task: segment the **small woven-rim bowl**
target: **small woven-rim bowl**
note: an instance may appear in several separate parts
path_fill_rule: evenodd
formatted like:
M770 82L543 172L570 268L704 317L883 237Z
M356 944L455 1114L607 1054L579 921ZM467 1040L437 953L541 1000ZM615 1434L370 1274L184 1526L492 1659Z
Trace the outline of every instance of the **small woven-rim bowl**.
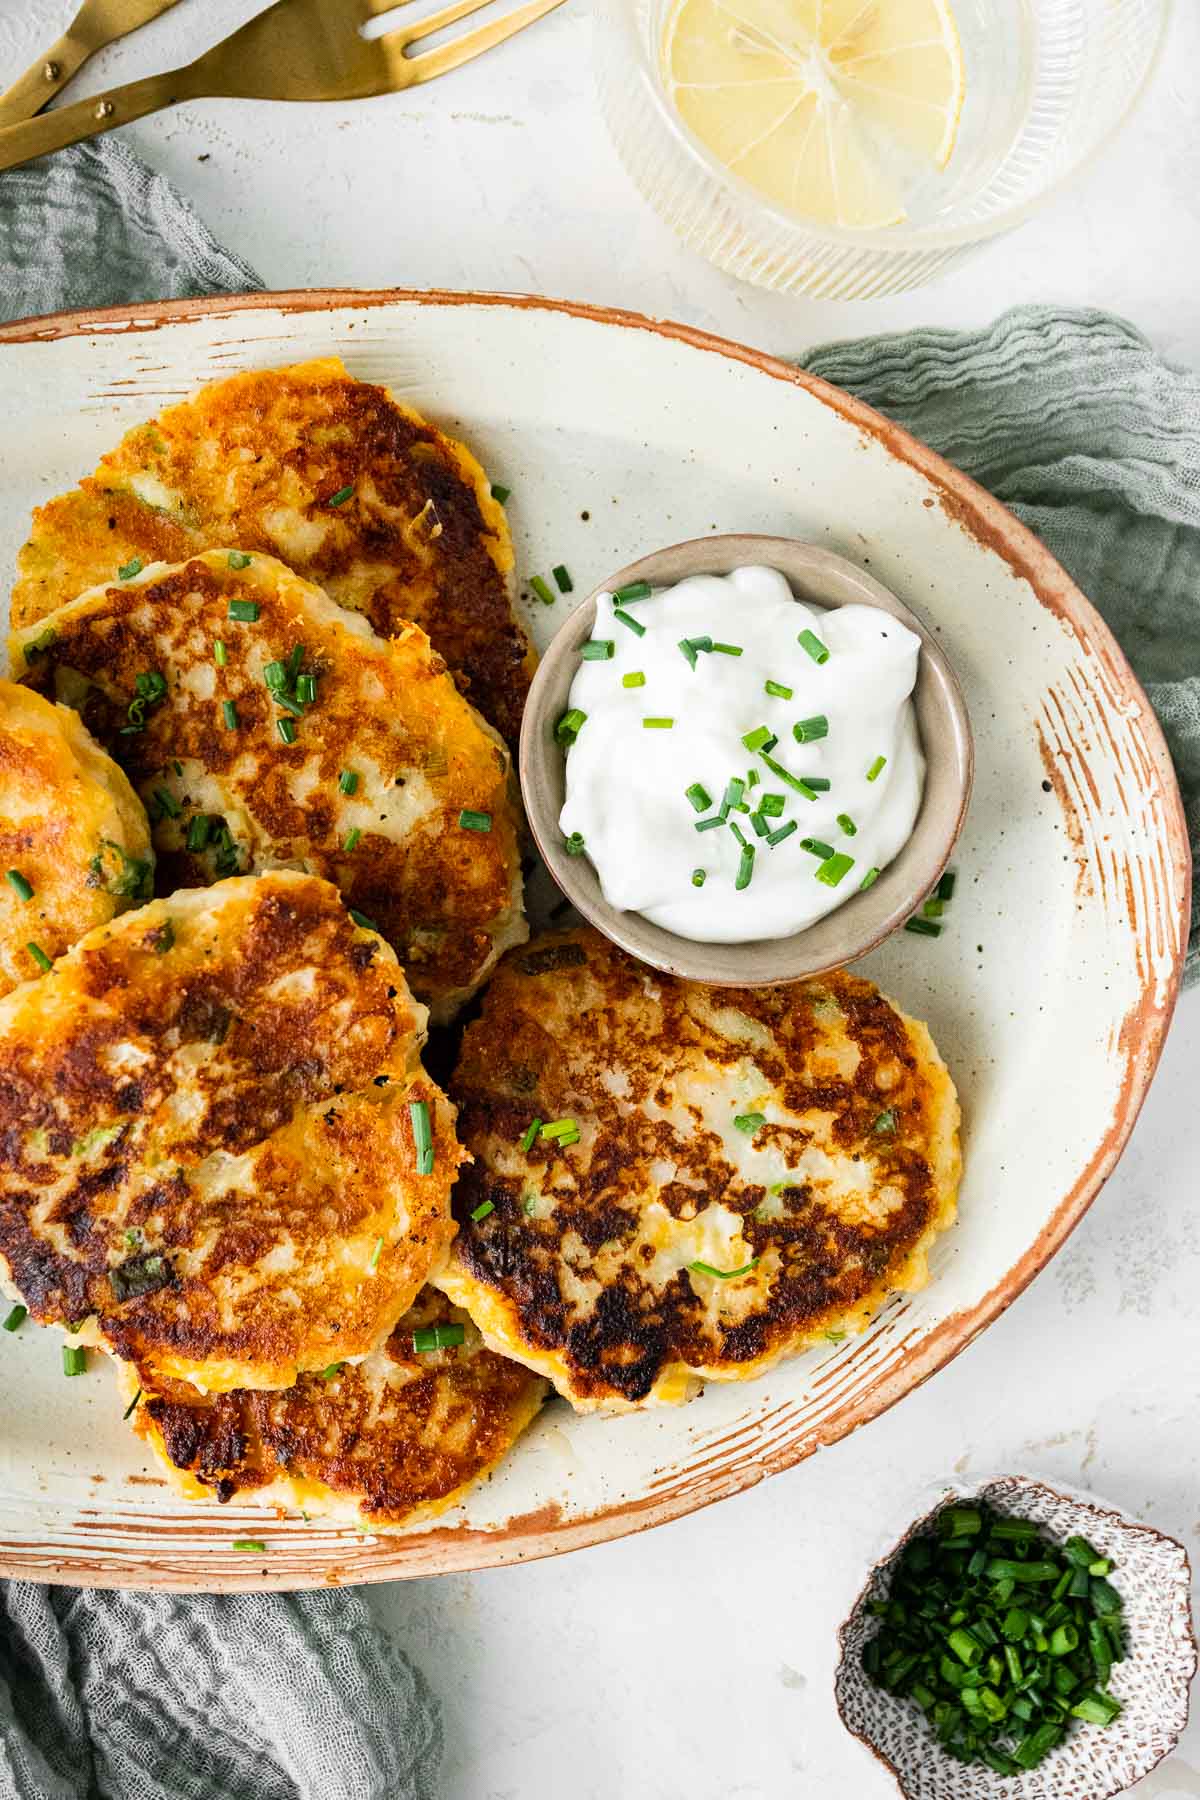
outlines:
M965 816L973 777L973 747L966 707L955 674L929 628L887 588L843 557L798 540L749 533L690 540L649 554L608 577L566 618L543 656L526 704L520 742L520 774L526 812L536 843L554 880L582 915L621 948L662 971L701 983L747 987L795 981L834 969L872 949L908 918L932 889L949 860ZM910 841L866 892L858 892L808 928L786 937L735 944L699 944L609 905L588 857L567 855L558 819L565 798L566 754L554 739L554 726L566 708L582 645L593 633L598 595L639 579L664 588L695 574L725 574L752 564L780 571L797 599L827 608L854 603L879 607L918 635L922 644L914 704L928 771L921 806Z
M842 1721L892 1773L905 1800L1110 1800L1144 1777L1174 1749L1187 1722L1189 1687L1198 1663L1190 1609L1190 1570L1186 1549L1174 1539L1097 1498L1019 1475L997 1476L969 1486L948 1484L937 1503L911 1526L875 1568L839 1633L840 1657L835 1676L835 1699ZM1074 1533L1085 1537L1116 1565L1112 1579L1124 1601L1129 1655L1112 1669L1111 1689L1124 1705L1122 1715L1107 1728L1079 1724L1037 1768L1015 1777L1003 1777L982 1765L958 1763L941 1748L915 1702L898 1698L877 1687L862 1670L860 1652L878 1623L867 1610L868 1602L886 1597L896 1559L909 1541L929 1528L946 1506L976 1500L1002 1513L1033 1519L1061 1542Z

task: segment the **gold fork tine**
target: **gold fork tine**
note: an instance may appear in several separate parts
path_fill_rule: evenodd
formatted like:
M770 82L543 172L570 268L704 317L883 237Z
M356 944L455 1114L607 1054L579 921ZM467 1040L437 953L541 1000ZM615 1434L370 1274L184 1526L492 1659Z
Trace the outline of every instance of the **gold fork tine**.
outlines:
M410 81L415 84L435 79L477 57L522 31L565 3L565 0L529 0L509 14L476 29L437 49L407 58ZM431 18L418 21L415 27L406 29L405 45L427 36L444 24L479 9L488 0L456 0L456 4Z
M420 41L493 3L495 0L454 0L453 4L446 6L439 12L419 18L410 25L400 26L383 34L384 41L405 50L409 45ZM389 4L395 4L395 0L389 0Z

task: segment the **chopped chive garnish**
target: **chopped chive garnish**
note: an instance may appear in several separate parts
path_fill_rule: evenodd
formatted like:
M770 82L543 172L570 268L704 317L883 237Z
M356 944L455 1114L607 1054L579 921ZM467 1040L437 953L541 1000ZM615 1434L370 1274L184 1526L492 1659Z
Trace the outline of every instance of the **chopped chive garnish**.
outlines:
M574 585L571 577L565 565L560 564L553 567L552 572L555 581L560 591L565 594L573 591Z
M587 640L581 647L580 654L583 660L607 660L612 659L615 653L615 640Z
M540 1131L541 1138L553 1140L570 1135L578 1130L577 1121L572 1118L563 1118L541 1126Z
M166 919L160 927L152 935L154 954L161 956L167 954L174 946L176 942L174 924L170 919Z
M722 815L727 815L729 811L739 806L742 802L745 790L745 783L739 778L731 778L724 793L721 804Z
M613 591L612 598L617 604L625 604L630 603L648 598L652 591L650 583L644 580L637 580Z
M176 818L180 816L182 809L177 799L166 788L159 788L153 791L152 797L159 811L159 817L167 817Z
M697 821L693 828L699 832L703 832L717 828L724 824L725 819L719 813L707 819Z
M759 772L756 768L752 768L748 771L746 779L747 787L749 789L759 784L760 780Z
M526 1216L532 1216L536 1208L537 1200L537 1195L531 1191L524 1196L522 1205L523 1211Z
M720 1270L705 1261L693 1261L688 1266L690 1271L720 1280L729 1280L748 1274L756 1267L759 1260L757 1257L738 1268L731 1270Z
M795 791L810 800L816 800L816 792L802 779L794 775L774 759L764 750L759 750L760 758L776 777L782 780Z
M786 804L785 796L771 792L763 793L759 803L759 810L765 817L778 817L782 815Z
M250 554L232 550L228 554L228 565L235 570L243 570L250 565L252 559Z
M934 895L924 902L921 911L921 916L928 919L940 918L944 911L944 903Z
M227 649L225 643L217 638L214 642L214 659L217 666L222 667L226 666L228 659Z
M956 871L947 870L942 874L935 891L936 898L943 902L949 902L953 897L956 881Z
M279 737L285 745L292 745L296 739L296 728L292 719L288 717L281 717L276 719L276 725Z
M296 679L296 699L303 705L309 705L315 702L317 691L316 677L312 673L300 674Z
M645 686L646 678L643 671L633 671L622 675L622 686L629 689Z
M878 878L881 871L878 867L871 867L865 874L860 884L860 891L866 890L872 886Z
M895 1109L889 1108L879 1114L874 1121L872 1128L873 1133L887 1135L895 1132L897 1116Z
M274 693L285 691L289 683L288 672L283 662L278 660L272 660L265 665L263 672L263 678L268 689Z
M345 1365L340 1361L336 1361L320 1371L317 1378L323 1382L328 1383L337 1376Z
M584 835L577 831L571 833L564 841L565 853L571 856L578 856L585 853L586 847Z
M688 662L690 667L693 671L697 668L698 656L697 650L690 639L679 640L677 646Z
M615 607L612 616L640 636L645 635L646 627L626 611L619 607Z
M459 815L459 825L463 829L479 833L489 833L492 828L492 814L468 809L463 809Z
M189 852L198 852L204 849L208 843L213 822L208 814L200 813L194 816L190 822L186 840L186 847Z
M3 1320L3 1329L10 1333L16 1332L20 1327L28 1315L28 1309L22 1304L15 1304Z
M260 1539L234 1539L231 1546L233 1550L240 1552L247 1552L265 1554L266 1550L265 1542Z
M772 735L768 727L763 725L743 735L741 741L744 747L752 753L756 753L767 747Z
M538 599L545 605L554 605L556 597L544 579L539 574L530 578L529 585Z
M866 778L868 782L874 782L887 764L887 757L880 755L875 758L867 772Z
M844 834L848 836L853 836L857 834L857 827L852 817L845 813L839 813L836 819L837 824Z
M479 1222L495 1210L494 1201L486 1200L470 1212L470 1219L474 1222Z
M271 695L274 703L295 719L303 718L304 710L302 706L281 691L276 691Z
M460 1323L451 1322L417 1329L412 1335L413 1351L418 1354L425 1354L441 1349L461 1346L465 1339L465 1327Z
M331 507L339 507L352 497L355 487L351 484L341 488L331 495L327 503Z
M767 820L756 810L750 814L750 824L756 836L760 838L767 838L770 834L771 828Z
M340 772L338 783L339 791L347 796L351 796L355 793L358 786L359 776L357 771L350 769L344 769Z
M836 852L823 861L816 871L816 879L826 885L831 887L838 886L853 864L854 858L844 853Z
M753 874L755 855L754 847L746 843L741 849L738 869L735 879L735 890L744 891L750 884Z
M939 937L943 928L939 923L918 917L912 917L905 922L904 929L912 934L933 937Z
M828 718L824 715L816 715L796 722L793 727L793 736L798 743L812 742L825 738L828 734Z
M531 1122L521 1141L521 1148L524 1153L528 1154L537 1139L541 1129L542 1121L535 1117Z
M570 708L561 715L554 728L554 736L557 742L569 748L575 741L588 715L579 708Z
M649 716L642 719L643 728L650 729L665 729L672 728L675 722L673 717L665 716Z
M294 646L288 657L286 667L289 681L295 681L305 657L305 647L301 644Z
M713 653L739 657L743 654L743 647L724 642L714 641L712 645Z
M49 972L52 967L52 960L36 942L30 942L25 946L28 952L43 973Z
M823 664L828 661L830 653L828 648L810 629L806 629L798 635L798 642L818 665Z
M765 1115L758 1110L734 1116L733 1123L736 1129L747 1135L754 1135L757 1131L766 1121Z
M806 837L801 840L801 847L824 862L835 854L833 847L821 840L811 837Z
M739 845L745 848L748 841L736 822L729 818L726 822L729 824L731 830Z
M227 616L234 621L250 623L257 622L260 616L260 608L258 602L240 599L233 599L228 602Z
M142 1397L143 1391L140 1385L122 1415L123 1422L128 1421L137 1407Z
M713 646L713 639L707 634L693 637L687 641L696 652L711 653Z
M9 869L6 874L7 881L22 902L27 902L33 898L34 889L23 874L18 869Z
M372 1271L377 1268L381 1257L384 1244L384 1238L380 1237L376 1239L367 1267Z
M85 1373L87 1365L87 1352L83 1346L65 1345L62 1348L62 1369L64 1376L71 1377L79 1376Z
M239 723L238 713L234 701L227 698L222 704L222 711L224 723L227 729L236 729Z
M118 578L123 581L132 579L142 571L144 565L141 557L135 556L127 563L118 568Z
M769 679L764 682L766 695L783 699L792 699L794 690L790 687Z
M353 851L357 846L361 839L361 828L353 828L347 833L343 842L343 850L348 853Z
M380 927L370 918L354 908L349 909L349 915L353 922L361 928L378 933Z
M798 827L795 821L789 821L767 835L766 843L773 848L797 831Z
M696 812L705 812L712 804L711 797L703 785L698 782L686 788L685 795Z
M698 888L703 887L707 877L707 873L705 869L701 868L697 868L692 871L691 880L693 887Z
M417 1159L417 1173L423 1175L432 1174L434 1167L434 1149L428 1104L423 1101L411 1102L409 1108Z
M512 490L508 487L501 484L492 484L490 491L493 499L499 504L503 505L510 497Z

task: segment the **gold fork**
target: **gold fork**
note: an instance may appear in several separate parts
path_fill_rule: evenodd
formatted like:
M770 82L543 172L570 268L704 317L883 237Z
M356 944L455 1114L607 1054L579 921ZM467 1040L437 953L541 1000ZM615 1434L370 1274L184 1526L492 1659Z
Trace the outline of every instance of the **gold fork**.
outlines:
M475 13L492 0L454 0L436 12L368 41L361 32L368 19L394 10L398 0L276 0L273 5L191 63L179 69L145 78L0 129L0 172L183 101L211 97L309 101L343 101L399 91L439 77L495 47L563 4L563 0L526 0L514 10L436 48L413 55L414 45Z
M179 0L85 0L64 34L0 97L0 127L35 116L73 77L85 62L98 50L136 30L176 4Z

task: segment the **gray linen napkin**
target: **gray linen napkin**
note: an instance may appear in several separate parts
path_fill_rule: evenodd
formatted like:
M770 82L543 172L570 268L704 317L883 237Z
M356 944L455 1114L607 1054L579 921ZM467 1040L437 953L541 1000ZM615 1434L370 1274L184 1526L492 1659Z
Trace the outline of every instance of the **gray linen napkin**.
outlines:
M82 1591L0 1582L0 1800L434 1800L442 1749L439 1709L423 1678L375 1625L361 1596L343 1591L290 1596L178 1596ZM61 309L260 288L255 271L220 247L173 188L110 138L0 176L0 319Z

